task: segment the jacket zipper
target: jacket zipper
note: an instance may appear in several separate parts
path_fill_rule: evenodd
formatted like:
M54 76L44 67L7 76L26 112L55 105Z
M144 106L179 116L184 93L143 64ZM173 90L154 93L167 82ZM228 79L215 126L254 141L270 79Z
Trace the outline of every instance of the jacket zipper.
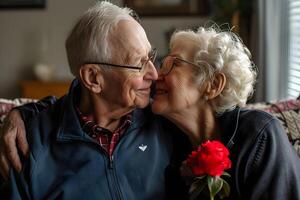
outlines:
M111 170L113 182L114 185L116 190L117 198L121 200L123 199L122 196L119 186L117 179L117 178L114 166L114 162L113 155L111 156L109 156L109 169Z
M97 142L97 144L100 148L104 154L107 159L108 157L109 164L108 162L108 167L111 179L112 184L112 188L116 193L115 192L116 196L116 197L118 200L122 200L123 199L120 191L119 185L117 180L114 166L114 162L113 155L110 156Z
M112 169L113 169L114 165L113 167L114 162L113 164L114 160L113 162L113 156L109 156L109 168Z
M113 188L111 188L116 190L116 195L118 200L122 200L123 199L119 184L117 180L117 177L114 166L114 162L113 155L110 156L102 147L101 145L96 142L92 141L93 142L89 141L90 142L96 144L99 148L100 146L101 151L103 152L105 157L108 158L109 163L108 164L108 169L111 170L110 173L111 174L110 176L113 180L112 179L113 184Z

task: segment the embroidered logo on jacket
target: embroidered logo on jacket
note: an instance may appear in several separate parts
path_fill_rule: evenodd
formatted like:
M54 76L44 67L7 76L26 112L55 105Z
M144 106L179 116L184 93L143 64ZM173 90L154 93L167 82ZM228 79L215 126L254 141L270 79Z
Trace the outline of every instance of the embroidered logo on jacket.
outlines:
M139 145L139 149L144 152L146 150L147 146L148 145L143 145L143 143L140 147Z

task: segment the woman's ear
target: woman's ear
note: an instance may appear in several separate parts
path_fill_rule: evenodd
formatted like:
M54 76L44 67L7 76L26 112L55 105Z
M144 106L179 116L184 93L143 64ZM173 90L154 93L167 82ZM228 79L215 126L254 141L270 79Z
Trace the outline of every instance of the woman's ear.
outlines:
M225 86L226 82L226 78L225 74L220 72L221 73L218 73L214 76L213 80L209 81L207 85L206 90L204 94L204 97L205 95L207 99L212 99L218 96L223 90Z
M102 74L99 69L96 65L88 64L89 65L84 65L80 67L79 74L82 84L90 91L94 93L100 93L102 89L103 79Z

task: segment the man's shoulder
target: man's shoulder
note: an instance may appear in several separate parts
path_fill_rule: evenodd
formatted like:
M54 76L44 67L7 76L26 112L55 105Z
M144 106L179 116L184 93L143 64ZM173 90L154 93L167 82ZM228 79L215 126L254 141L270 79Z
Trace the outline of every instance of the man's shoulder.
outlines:
M49 104L47 108L43 110L42 110L32 117L32 119L29 119L29 123L34 123L41 122L45 120L49 121L49 122L53 120L55 121L59 119L59 117L58 116L62 114L64 109L65 109L65 106L63 106L63 102L65 97L63 97L59 99L51 104Z
M58 129L60 121L61 121L63 110L66 109L63 105L64 97L63 97L59 99L54 103L50 105L45 109L39 112L31 118L28 118L25 123L25 127L28 141L29 145L36 144L40 141L44 140L50 136L50 135L55 132L53 131Z

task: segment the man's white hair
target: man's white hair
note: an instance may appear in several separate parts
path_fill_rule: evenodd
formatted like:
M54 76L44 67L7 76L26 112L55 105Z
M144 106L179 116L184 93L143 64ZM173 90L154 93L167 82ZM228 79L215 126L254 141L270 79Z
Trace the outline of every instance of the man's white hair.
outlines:
M109 44L108 35L118 23L121 20L134 20L131 16L133 11L128 8L121 8L106 1L102 1L97 3L83 14L75 25L71 32L66 41L66 48L69 65L71 71L73 75L77 76L80 66L87 62L107 62L111 60L111 53L114 48L113 46Z
M184 42L184 40L192 40L197 46L197 50L193 62L199 65L198 72L196 76L195 75L196 81L200 86L207 80L212 80L216 73L221 72L225 74L227 81L224 89L219 96L212 100L213 107L216 114L220 114L228 110L233 109L236 105L243 106L246 102L248 98L253 92L253 88L256 78L256 68L250 58L251 56L250 52L237 35L230 31L220 31L218 27L215 25L208 28L201 27L196 31L189 30L176 32L172 35L170 43L170 49L177 42Z

